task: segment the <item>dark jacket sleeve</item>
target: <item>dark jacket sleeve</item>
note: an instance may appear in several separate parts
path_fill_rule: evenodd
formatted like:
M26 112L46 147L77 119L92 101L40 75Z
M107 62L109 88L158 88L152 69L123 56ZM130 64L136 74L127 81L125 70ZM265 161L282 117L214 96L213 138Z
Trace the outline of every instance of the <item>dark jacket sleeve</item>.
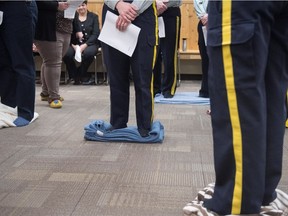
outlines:
M78 38L76 38L76 34L77 32L81 32L82 31L81 28L81 23L79 21L79 15L77 11L76 10L75 16L73 20L73 31L71 37L71 44L80 44Z
M75 16L73 20L73 33L81 32L82 30L81 29L81 25L79 21L79 15L77 11L76 10Z
M99 22L98 15L96 15L96 14L92 12L88 12L87 19L89 19L89 23L91 23L92 29L91 33L90 33L89 37L86 42L86 43L88 46L96 44L99 44L98 39L98 37L100 33Z

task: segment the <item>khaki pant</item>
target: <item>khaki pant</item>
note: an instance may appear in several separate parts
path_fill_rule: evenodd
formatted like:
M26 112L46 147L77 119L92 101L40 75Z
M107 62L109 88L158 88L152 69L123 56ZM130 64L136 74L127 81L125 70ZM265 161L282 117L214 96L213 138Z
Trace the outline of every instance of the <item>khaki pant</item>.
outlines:
M62 58L66 53L68 49L71 35L66 33L58 32L56 32L57 41L43 41L35 40L35 44L43 61L41 68L41 72L42 92L43 95L49 95L49 100L60 99L59 91L59 87L61 74L61 70Z

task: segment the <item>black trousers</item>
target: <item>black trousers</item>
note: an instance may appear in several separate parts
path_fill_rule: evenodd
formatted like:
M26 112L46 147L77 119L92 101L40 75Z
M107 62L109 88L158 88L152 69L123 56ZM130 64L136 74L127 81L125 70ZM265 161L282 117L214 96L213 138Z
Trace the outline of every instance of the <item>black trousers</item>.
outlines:
M288 1L257 1L253 2L237 1L210 1L208 7L209 15L208 34L209 74L209 90L211 103L216 179L216 184L213 198L204 203L207 208L219 214L259 214L260 206L268 204L276 198L275 190L281 178L282 166L283 142L286 114L285 99L288 83Z
M19 116L31 121L34 115L35 93L35 69L32 48L34 29L35 16L32 16L31 2L21 1L7 1L3 2L0 2L0 11L3 11L3 21L0 27L0 90L1 102L6 105L12 107L17 107ZM34 7L35 13L38 11Z
M202 74L202 78L201 87L199 91L199 94L204 96L209 97L208 77L209 58L208 56L207 49L205 42L203 31L202 29L203 25L201 21L200 20L197 27L198 35L198 45L201 58Z
M164 12L162 16L164 21L165 27L165 38L161 38L159 48L158 55L155 66L153 71L154 73L154 92L156 93L160 92L165 93L167 92L174 96L177 86L177 63L178 65L177 57L179 45L179 41L181 24L181 16L179 7L173 7ZM162 78L162 62L164 69L163 80Z
M79 66L76 66L76 63L74 59L75 53L75 51L73 47L71 45L68 49L67 52L63 58L63 60L66 65L67 71L68 69L69 78L74 78L79 80L80 79L89 76L87 72L89 67L93 61L94 57L98 51L98 45L90 45L83 51L82 56L82 61Z
M135 88L136 102L136 115L138 130L150 130L153 119L153 110L154 102L153 93L152 72L156 57L158 40L157 18L155 2L150 7L136 18L133 22L136 26L140 27L141 29L138 39L138 43L132 56L132 58L109 46L104 47L104 55L106 67L108 71L110 91L111 111L110 123L115 128L123 128L127 126L129 114L130 85L129 76L130 68L133 74L133 79ZM116 14L116 11L109 10Z

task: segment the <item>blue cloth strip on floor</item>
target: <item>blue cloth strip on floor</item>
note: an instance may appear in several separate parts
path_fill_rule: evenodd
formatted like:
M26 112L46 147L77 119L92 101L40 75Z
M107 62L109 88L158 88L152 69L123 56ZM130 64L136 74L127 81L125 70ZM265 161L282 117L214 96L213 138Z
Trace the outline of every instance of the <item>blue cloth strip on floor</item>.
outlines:
M204 98L197 96L200 94L197 92L176 92L173 98L164 98L162 94L157 94L154 99L155 104L156 103L171 104L186 104L203 105L209 105L210 103L210 99L208 98Z
M134 126L130 126L126 128L119 129L115 129L111 131L107 130L111 126L110 123L106 122L102 120L96 120L94 121L93 121L89 124L85 126L84 131L85 129L85 134L84 138L91 141L124 142L148 143L162 143L164 139L164 126L158 121L153 122L152 126L152 130L149 132L149 136L145 137L141 137L137 129L138 128Z

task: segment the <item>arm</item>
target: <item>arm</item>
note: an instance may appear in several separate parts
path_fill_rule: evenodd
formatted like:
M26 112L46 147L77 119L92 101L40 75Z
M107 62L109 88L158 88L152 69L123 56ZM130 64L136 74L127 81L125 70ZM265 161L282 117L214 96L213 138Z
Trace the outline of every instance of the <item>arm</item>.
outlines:
M206 13L207 15L207 9L208 1L206 0L194 0L194 9L198 18L201 19L201 17L205 15Z
M135 0L132 2L132 6L133 5L137 8L138 14L139 14L145 11L154 1L152 0ZM115 6L120 2L124 2L121 0L104 0L104 3L110 8L114 10L119 9ZM129 2L128 4L130 4Z
M81 27L81 23L79 21L79 15L77 11L76 10L75 16L73 20L73 34L76 34L72 36L71 39L72 44L76 44L80 42L78 41L81 41L83 37L83 35Z
M154 1L152 0L135 0L131 3L136 6L138 14L140 14L144 12L149 6L151 6Z
M92 27L93 30L90 36L86 42L87 46L94 45L92 44L97 44L99 33L100 35L99 21L98 16L95 14L91 12L87 12L89 13L88 15L89 19L92 19L93 26Z
M167 3L167 7L178 7L182 5L182 0L169 0Z
M147 9L154 1L152 0L134 0L131 4L123 1L124 0L104 0L104 3L109 7L114 10L118 9L119 14L118 18L116 22L116 28L120 30L121 31L125 31L128 26L136 17Z
M203 25L206 25L208 22L208 15L207 11L208 1L206 0L194 0L194 8L197 15L198 19L200 19Z

